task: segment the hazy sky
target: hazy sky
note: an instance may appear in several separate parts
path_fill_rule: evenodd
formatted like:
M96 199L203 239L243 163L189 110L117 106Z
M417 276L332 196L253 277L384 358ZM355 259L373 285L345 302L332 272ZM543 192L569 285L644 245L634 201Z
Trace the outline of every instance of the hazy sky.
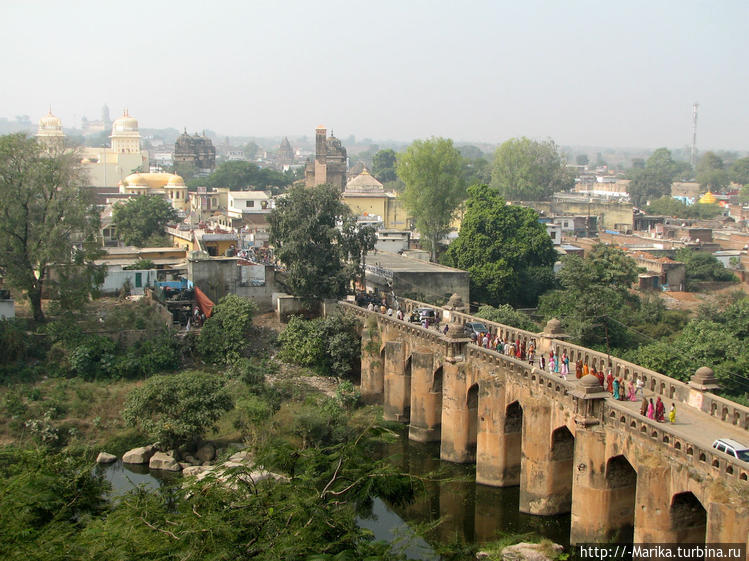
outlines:
M749 1L627 0L556 1L375 1L277 0L146 2L0 0L0 116L30 115L33 121L46 114L49 104L65 126L79 126L81 116L98 119L103 104L108 103L113 119L127 106L143 127L211 128L221 134L262 136L310 134L322 123L338 135L398 140L442 136L459 141L500 142L514 136L552 137L558 144L659 147L681 147L690 143L692 102L699 101L698 148L749 149Z

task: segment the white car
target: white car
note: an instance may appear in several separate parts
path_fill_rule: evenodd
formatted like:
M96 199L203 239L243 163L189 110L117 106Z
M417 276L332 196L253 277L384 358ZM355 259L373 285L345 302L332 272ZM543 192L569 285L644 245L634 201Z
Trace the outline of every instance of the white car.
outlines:
M746 446L732 439L718 439L713 442L712 447L721 452L725 453L742 461L749 463L749 448Z

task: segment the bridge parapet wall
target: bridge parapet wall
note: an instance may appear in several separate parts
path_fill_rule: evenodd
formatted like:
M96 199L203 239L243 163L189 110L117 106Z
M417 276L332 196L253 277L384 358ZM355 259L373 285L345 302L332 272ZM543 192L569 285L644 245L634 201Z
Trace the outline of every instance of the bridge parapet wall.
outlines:
M623 406L606 399L604 409L604 426L619 432L623 430L630 433L638 434L642 440L651 442L657 446L664 446L668 448L670 453L679 458L682 463L693 466L701 471L708 472L738 481L747 481L749 477L749 467L739 460L718 452L714 449L701 447L680 436L667 425L662 424L636 413L632 413Z
M610 360L615 377L621 375L625 381L642 379L647 389L664 398L698 409L714 418L749 431L749 408L707 391L697 391L685 383L665 375L605 353L593 350L558 339L554 339L550 341L556 353L567 352L571 365L580 357L587 358L589 366L595 365L597 369L606 368ZM398 301L408 311L420 307L430 307L441 311L442 317L447 321L453 321L462 325L470 321L480 321L490 327L493 333L498 333L505 339L528 341L535 338L539 340L544 337L542 333L533 333L473 316L414 300L402 298Z

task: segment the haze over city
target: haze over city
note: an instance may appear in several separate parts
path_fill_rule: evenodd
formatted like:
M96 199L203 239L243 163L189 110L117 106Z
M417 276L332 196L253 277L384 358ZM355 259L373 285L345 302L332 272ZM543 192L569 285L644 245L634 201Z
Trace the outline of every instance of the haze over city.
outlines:
M125 5L109 3L9 2L2 7L3 32L0 36L3 78L0 90L0 117L27 115L35 122L51 107L66 127L78 127L82 116L97 118L105 102L115 118L126 106L145 128L211 129L222 135L307 135L321 123L338 135L407 141L432 136L450 137L457 141L498 143L512 137L553 138L558 144L653 147L682 147L690 143L692 103L700 102L697 145L702 149L747 149L749 73L744 71L749 45L745 27L749 17L749 3L738 1L710 2L462 2L289 2L132 2Z

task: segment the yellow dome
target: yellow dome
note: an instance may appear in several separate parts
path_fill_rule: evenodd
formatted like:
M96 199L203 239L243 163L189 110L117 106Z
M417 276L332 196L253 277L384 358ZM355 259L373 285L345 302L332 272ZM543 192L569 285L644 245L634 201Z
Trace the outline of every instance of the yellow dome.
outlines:
M52 114L51 109L47 115L39 120L38 134L47 136L52 135L58 136L62 135L62 124L60 119Z
M128 176L124 179L123 184L129 187L148 187L154 189L160 189L166 186L177 187L184 187L185 185L182 177L178 175L167 173L136 173Z
M701 204L714 204L718 201L717 200L713 194L708 190L706 194L701 197L698 202Z
M138 121L133 117L129 116L128 111L124 110L123 116L114 121L112 131L113 136L118 133L127 133L138 132Z

